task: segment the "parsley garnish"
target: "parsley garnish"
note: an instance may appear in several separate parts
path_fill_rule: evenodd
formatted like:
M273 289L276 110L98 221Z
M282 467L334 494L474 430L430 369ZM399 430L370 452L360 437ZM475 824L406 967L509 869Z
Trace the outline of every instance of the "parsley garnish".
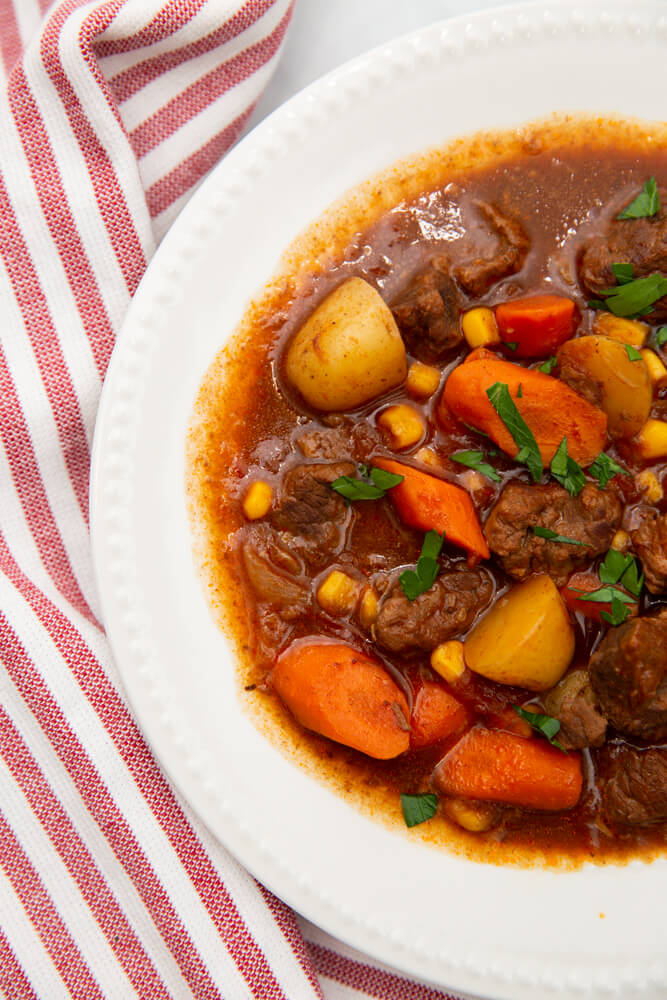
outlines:
M522 384L520 382L517 391L517 398L523 398Z
M484 453L480 451L469 450L455 453L450 456L454 461L465 466L476 470L495 482L500 482L501 478L494 468L485 459Z
M536 536L552 541L557 542L574 545L585 546L589 546L589 543L584 542L560 535L550 529L539 526L533 526L533 531Z
M552 356L538 366L537 370L545 374L549 375L553 369L558 364L558 360L556 356Z
M419 558L416 567L416 571L406 570L399 576L399 582L405 596L411 601L415 600L419 595L427 591L433 586L439 570L437 558L441 551L445 536L444 532L440 534L433 529L426 533Z
M630 360L634 362L641 361L642 357L641 353L634 347L628 344L624 344L625 349Z
M406 825L410 828L429 820L434 816L437 810L437 796L432 793L427 793L423 794L401 794L401 805Z
M615 584L619 583L637 599L640 594L644 580L644 574L640 577L636 560L631 554L624 554L617 550L611 548L607 553L604 561L601 565L599 571L600 580L604 584Z
M605 296L605 300L592 300L587 304L592 308L609 310L616 316L625 317L640 316L651 312L652 305L667 293L667 278L657 273L644 277L635 279L627 276L632 265L623 265L613 264L612 269L619 279L617 272L622 275L622 279L616 287L604 289L600 294Z
M613 477L620 474L627 476L632 476L629 472L616 463L611 457L604 452L601 452L588 469L588 473L594 478L598 480L598 489L602 490Z
M624 285L630 282L634 279L634 268L632 263L611 263L611 269L619 285Z
M651 177L645 184L640 193L615 217L619 220L633 219L649 217L657 214L660 209L660 202L657 184L655 177Z
M585 485L586 481L585 475L580 465L567 454L567 438L564 436L551 462L550 469L552 475L568 492L572 496L578 495Z
M515 353L518 347L518 342L505 342L505 346L509 349Z
M667 341L667 326L662 326L657 330L656 337L657 346L662 347Z
M554 738L561 729L561 724L559 720L547 715L534 713L523 709L515 705L511 706L520 717L529 723L532 728L543 735L550 743L565 753L567 752L558 741Z
M511 397L507 384L497 382L485 392L491 403L508 430L519 450L515 457L516 461L525 463L528 467L534 482L538 482L542 476L543 466L538 446L533 433L523 419Z
M349 501L356 500L374 500L386 496L386 491L402 482L404 477L373 466L369 468L362 464L359 469L363 479L346 476L340 477L330 484L331 488Z
M600 612L601 618L613 626L621 625L631 614L631 610L627 605L635 603L634 599L616 586L603 586L592 592L586 592L573 589L580 595L577 600L596 603L609 603L611 607L611 614L605 611Z

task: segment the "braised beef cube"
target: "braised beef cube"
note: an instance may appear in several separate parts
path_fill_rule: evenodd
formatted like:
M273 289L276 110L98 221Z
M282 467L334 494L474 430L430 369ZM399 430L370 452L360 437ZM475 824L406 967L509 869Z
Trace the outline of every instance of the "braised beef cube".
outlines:
M629 263L633 265L635 279L656 273L667 274L667 192L663 189L660 193L661 209L657 215L645 218L612 221L605 234L593 237L584 247L579 264L579 280L588 298L599 298L604 290L616 286L617 282L611 266L616 263ZM656 302L651 313L644 318L649 322L664 322L667 317L667 295Z
M484 533L491 551L496 555L507 573L518 581L536 572L549 574L558 586L562 586L575 568L607 550L620 523L622 511L621 502L614 493L587 484L578 496L573 497L559 484L534 485L512 482L503 489L484 526ZM553 541L540 537L533 532L536 525L548 529L562 536L585 544L579 545Z
M602 807L605 818L612 823L632 825L646 825L667 819L667 748L641 749L621 744L608 748L601 756L599 764L602 780Z
M343 497L331 489L331 483L343 476L355 476L358 467L352 462L299 464L288 471L282 484L278 507L271 516L273 526L279 531L290 535L289 547L310 564L317 564L329 557L340 547L343 539L343 529L350 511Z
M562 725L557 737L562 747L567 750L601 746L605 741L607 722L597 707L587 670L572 670L545 696L544 705L547 714L557 719Z
M494 586L489 574L481 569L441 573L431 588L411 602L405 595L398 581L392 585L381 604L378 617L373 627L374 636L379 646L393 653L404 653L421 650L430 651L443 642L467 630L479 612L485 609L493 596Z
M667 589L667 513L659 514L651 509L646 515L640 527L631 533L632 541L634 550L641 561L645 576L645 580L648 590L655 594L664 593Z
M621 625L610 629L591 658L589 668L592 687L600 709L614 728L623 734L643 740L661 741L667 739L667 612L653 617L641 617L628 620Z
M282 543L276 532L268 524L255 524L246 528L238 537L242 564L247 578L258 601L276 608L284 619L291 620L296 619L306 611L310 602L309 591L301 575L302 567L300 562Z
M490 226L496 245L494 251L487 256L479 257L456 268L454 274L460 286L470 297L477 298L484 296L495 283L521 270L531 244L518 220L508 217L493 205L479 201L477 207Z
M448 257L440 257L431 261L425 270L419 272L412 278L407 287L392 306L392 312L409 352L423 362L432 362L440 360L460 345L463 339L459 323L460 306L458 289L450 274Z

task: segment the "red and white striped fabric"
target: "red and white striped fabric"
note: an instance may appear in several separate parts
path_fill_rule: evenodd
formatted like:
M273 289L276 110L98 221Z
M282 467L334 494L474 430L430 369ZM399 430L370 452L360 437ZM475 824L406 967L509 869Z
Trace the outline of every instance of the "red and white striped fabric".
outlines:
M91 565L88 525L88 470L96 407L116 333L156 244L198 182L240 134L278 59L293 0L62 0L46 15L47 0L0 0L0 49L4 94L0 108L0 667L0 993L13 1000L206 998L287 1000L372 997L435 1000L438 993L370 964L305 923L252 879L200 825L161 774L124 702L99 619Z

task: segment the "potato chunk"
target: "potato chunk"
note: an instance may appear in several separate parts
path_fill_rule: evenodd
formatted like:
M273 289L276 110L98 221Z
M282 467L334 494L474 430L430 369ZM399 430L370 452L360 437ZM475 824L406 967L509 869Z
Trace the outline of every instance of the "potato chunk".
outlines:
M377 291L361 278L349 278L320 304L300 329L288 346L285 371L288 379L310 406L321 411L341 411L353 409L383 394L403 382L407 373L405 347L391 312Z
M572 660L575 646L574 631L565 606L556 586L548 575L542 574L514 587L497 601L481 621L472 629L464 644L465 661L470 669L496 682L523 687L535 691L548 690L560 680Z

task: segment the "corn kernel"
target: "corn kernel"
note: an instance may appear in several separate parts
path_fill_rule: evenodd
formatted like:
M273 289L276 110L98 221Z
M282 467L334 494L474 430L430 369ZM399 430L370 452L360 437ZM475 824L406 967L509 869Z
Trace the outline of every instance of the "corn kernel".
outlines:
M644 470L635 477L635 481L637 485L645 494L646 500L650 503L659 503L663 498L664 492L660 482L654 473L649 470Z
M653 351L649 349L645 349L640 352L648 370L649 376L654 387L662 387L667 381L667 368L659 356Z
M440 382L440 371L435 367L424 364L420 362L414 362L409 368L406 380L406 388L409 393L419 398L428 398L436 392Z
M649 329L647 325L641 322L616 316L609 312L598 312L594 324L594 333L635 347L640 348L644 345Z
M247 519L252 520L260 519L266 515L271 507L273 492L271 486L265 481L258 480L252 483L248 489L243 500L242 505L243 511Z
M437 454L433 449L426 447L422 447L414 455L415 459L423 464L433 468L441 467L441 464Z
M416 444L424 436L425 430L424 420L420 413L411 406L406 404L398 404L387 407L377 418L378 425L390 435L392 445L396 450L406 449Z
M452 640L441 644L432 651L430 661L432 668L449 683L453 683L460 679L466 669L463 643L457 640Z
M616 532L612 539L610 548L620 552L626 552L630 546L631 542L630 534L622 529Z
M333 615L340 615L352 612L357 602L360 585L358 581L339 570L332 570L319 587L316 595L318 604L326 611Z
M645 460L655 460L667 458L667 422L650 418L644 425L638 436L637 441L639 454Z
M500 344L501 340L494 313L491 309L484 307L477 307L464 313L461 321L463 334L469 346L473 349L494 344Z
M499 817L499 808L492 803L454 798L444 799L443 810L448 817L467 831L476 833L488 831L497 821Z
M472 493L485 488L489 485L489 481L481 473L476 470L468 469L459 476L460 480L468 491Z
M379 604L378 597L372 587L367 586L362 595L359 611L359 616L360 624L365 628L370 628L377 621Z

